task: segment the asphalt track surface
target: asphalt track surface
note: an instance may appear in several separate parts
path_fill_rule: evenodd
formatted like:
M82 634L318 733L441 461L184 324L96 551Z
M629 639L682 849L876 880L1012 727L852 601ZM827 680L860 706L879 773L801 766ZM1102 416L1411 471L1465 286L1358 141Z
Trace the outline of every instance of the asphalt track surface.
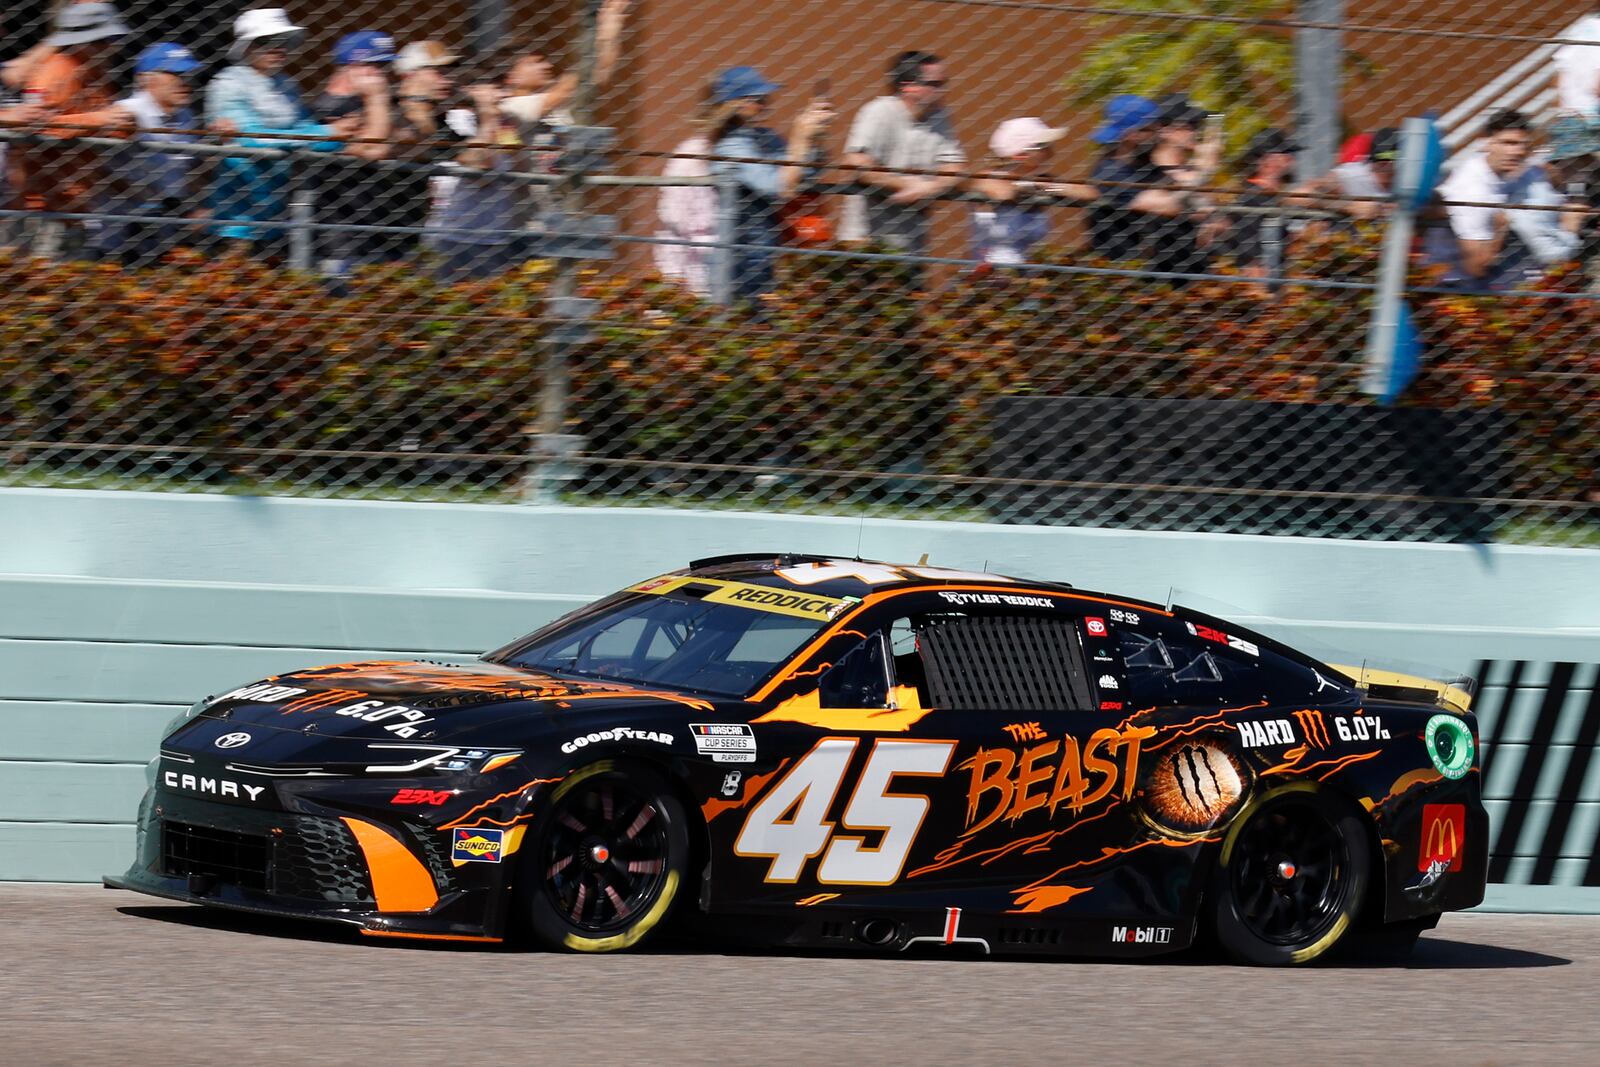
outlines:
M688 947L602 957L374 941L333 928L236 916L87 886L0 885L0 1061L8 1065L379 1065L749 1063L1048 1064L1499 1064L1600 1063L1600 916L1447 915L1404 965L1319 967L1294 971L1243 968L1179 957L1130 963L754 954Z

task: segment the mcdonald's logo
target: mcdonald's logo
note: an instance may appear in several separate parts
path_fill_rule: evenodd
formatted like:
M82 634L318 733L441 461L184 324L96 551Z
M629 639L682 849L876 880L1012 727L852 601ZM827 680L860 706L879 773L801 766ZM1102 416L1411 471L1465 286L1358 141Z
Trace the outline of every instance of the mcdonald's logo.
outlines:
M1462 865L1462 850L1465 834L1465 809L1463 804L1428 804L1423 806L1421 846L1418 859L1418 870L1426 872L1435 861L1447 861L1447 871L1458 871Z
M1303 709L1293 713L1308 744L1316 749L1326 749L1330 744L1326 722L1321 711L1312 709Z

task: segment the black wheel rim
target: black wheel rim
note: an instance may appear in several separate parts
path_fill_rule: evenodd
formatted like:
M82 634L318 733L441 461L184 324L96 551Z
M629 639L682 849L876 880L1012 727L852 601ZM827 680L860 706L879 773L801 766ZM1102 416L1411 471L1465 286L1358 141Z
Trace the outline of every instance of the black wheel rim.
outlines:
M1278 804L1255 815L1245 827L1235 845L1231 876L1234 901L1239 919L1261 940L1283 946L1304 946L1315 942L1332 928L1344 906L1345 873L1349 864L1348 846L1324 813L1311 803L1295 800Z
M591 935L625 930L657 900L668 873L668 840L666 816L657 800L634 789L620 778L607 776L584 781L560 799L552 812L540 864L544 890L560 915L575 928Z

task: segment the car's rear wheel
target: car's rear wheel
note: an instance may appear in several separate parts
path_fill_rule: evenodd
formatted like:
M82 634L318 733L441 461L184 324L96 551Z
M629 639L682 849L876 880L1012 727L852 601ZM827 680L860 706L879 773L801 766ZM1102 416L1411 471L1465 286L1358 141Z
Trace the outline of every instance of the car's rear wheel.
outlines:
M663 924L684 884L689 849L686 815L666 780L650 769L601 761L574 771L559 784L531 831L531 847L524 848L518 879L523 916L536 939L548 947L593 952L616 951L634 946Z
M1258 965L1297 965L1311 962L1334 948L1354 925L1366 891L1370 865L1367 830L1352 808L1304 783L1297 783L1266 794L1236 820L1225 836L1212 887L1212 919L1217 941L1237 960Z

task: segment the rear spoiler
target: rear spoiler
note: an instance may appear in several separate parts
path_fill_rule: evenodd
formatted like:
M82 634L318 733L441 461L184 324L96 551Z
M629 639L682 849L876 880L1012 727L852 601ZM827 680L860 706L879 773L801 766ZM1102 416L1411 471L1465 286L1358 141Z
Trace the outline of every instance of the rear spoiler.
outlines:
M1372 698L1432 703L1463 715L1470 710L1475 684L1472 679L1460 678L1448 682L1371 667L1329 664L1335 669L1355 680L1358 688L1364 690Z

